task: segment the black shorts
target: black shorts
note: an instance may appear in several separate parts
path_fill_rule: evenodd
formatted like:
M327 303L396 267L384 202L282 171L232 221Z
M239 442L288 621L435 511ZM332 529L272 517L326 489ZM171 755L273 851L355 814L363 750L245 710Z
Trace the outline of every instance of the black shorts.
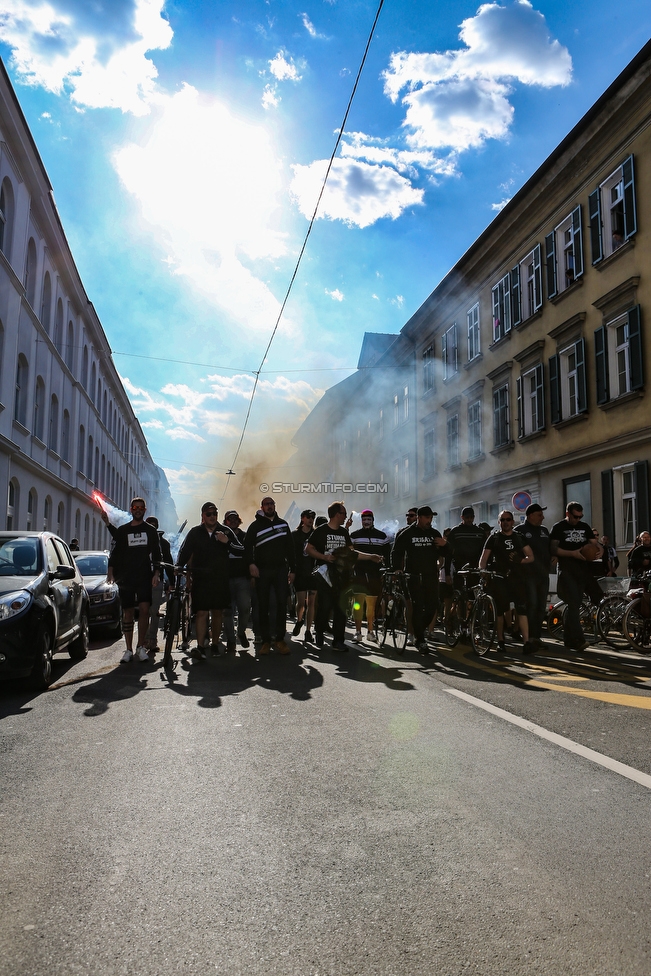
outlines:
M230 608L232 602L231 598L230 583L228 576L213 578L198 578L193 579L191 595L193 612L197 611L222 610Z
M514 603L517 615L526 615L527 610L526 601L526 584L521 572L519 576L511 575L505 579L491 579L488 591L494 599L498 616L502 616L509 608L511 603Z
M354 594L366 595L370 596L379 597L382 591L382 586L383 582L382 577L379 573L374 573L361 571L359 574L355 574L352 581L351 587Z
M306 575L300 574L302 575L296 574L294 581L294 588L296 592L315 592L317 587L315 575L310 574Z
M137 581L130 580L126 580L118 582L118 587L122 610L129 610L142 603L152 604L152 580L150 576Z

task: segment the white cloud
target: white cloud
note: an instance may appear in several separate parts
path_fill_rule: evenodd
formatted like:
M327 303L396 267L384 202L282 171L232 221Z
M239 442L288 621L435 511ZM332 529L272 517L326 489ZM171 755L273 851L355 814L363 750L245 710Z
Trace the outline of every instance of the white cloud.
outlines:
M0 16L0 39L12 49L12 63L22 81L58 94L69 90L71 100L80 106L93 108L111 107L138 115L146 115L157 96L156 82L157 68L146 55L150 51L169 47L174 32L162 15L164 0L125 0L119 3L89 3L85 0L34 0L3 0Z
M404 304L404 297L401 295L397 295L395 298L389 299L389 303L399 308L402 308Z
M250 270L246 261L274 259L285 253L284 239L273 226L281 185L281 166L265 129L231 115L226 107L212 97L203 97L192 87L186 84L177 94L161 98L158 117L142 145L126 145L114 155L114 164L125 187L139 203L143 217L158 233L159 239L168 250L171 269L222 308L248 332L267 332L277 317L280 305L265 283Z
M344 301L344 295L339 289L335 289L331 291L326 288L325 293L330 296L334 300L340 302Z
M392 54L389 68L384 72L385 92L394 103L402 91L407 90L402 100L407 109L403 124L408 131L407 142L418 150L449 148L458 151L481 145L488 138L506 138L513 116L513 108L508 100L511 82L548 87L568 84L571 79L572 63L568 50L550 35L544 16L533 8L529 0L516 0L505 6L490 2L480 6L475 16L462 22L459 37L466 47L455 50L434 53L400 52Z
M269 69L271 73L278 81L289 80L296 82L300 81L302 76L298 74L297 68L291 56L288 61L281 50L273 59L269 61Z
M216 477L216 472L212 471L196 472L184 466L179 469L164 468L165 473L169 483L173 495L193 495L201 489L206 489L215 483Z
M265 109L276 108L282 99L277 93L277 88L275 85L267 84L263 91L262 104Z
M418 176L418 168L429 170L439 175L452 176L457 172L455 155L451 154L445 157L441 157L428 150L400 149L389 146L388 141L369 136L362 132L347 133L341 140L340 156L366 160L371 163L392 165L401 173L414 177Z
M166 432L167 437L173 440L189 440L202 443L205 443L205 439L199 435L182 428L170 428Z
M424 191L413 187L408 180L391 167L338 158L334 161L320 207L319 216L342 220L347 223L363 228L383 217L397 218L408 207L422 203ZM311 217L327 165L327 160L317 160L308 165L293 165L294 177L291 184L291 191L297 201L300 211L307 217Z
M511 198L508 197L499 202L491 204L491 209L494 211L499 212L509 203Z
M311 37L317 39L326 39L326 35L318 33L316 29L307 14L308 13L303 13L299 15L302 19L303 25Z

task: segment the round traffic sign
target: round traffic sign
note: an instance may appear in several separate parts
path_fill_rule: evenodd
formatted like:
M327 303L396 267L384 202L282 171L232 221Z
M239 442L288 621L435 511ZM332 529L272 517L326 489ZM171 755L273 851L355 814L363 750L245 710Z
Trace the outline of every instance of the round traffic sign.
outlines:
M532 498L529 492L525 491L517 491L512 498L512 506L519 512L523 512L532 502Z

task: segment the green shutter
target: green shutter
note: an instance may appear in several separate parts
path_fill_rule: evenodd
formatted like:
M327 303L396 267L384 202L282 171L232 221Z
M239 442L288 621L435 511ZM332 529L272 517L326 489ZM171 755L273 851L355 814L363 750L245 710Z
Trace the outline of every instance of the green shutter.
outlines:
M624 195L624 221L625 239L627 240L636 233L637 228L636 217L635 183L634 172L634 158L631 154L624 162L622 166L623 173Z
M612 469L608 469L601 472L602 498L602 518L603 532L608 538L611 546L616 546L615 527L614 495L613 474Z
M545 428L544 390L544 367L541 362L536 368L535 377L536 375L536 387L537 407L538 419L537 430L541 430Z
M641 310L639 304L628 311L629 353L630 387L631 391L643 389L644 384L643 353L642 342L641 319Z
M590 232L592 259L593 265L601 261L603 257L601 216L600 189L598 188L589 195L589 210Z
M635 463L634 468L635 489L636 497L637 527L638 534L642 531L648 530L650 522L649 493L648 462L644 460Z
M553 232L545 237L546 258L547 288L548 298L554 297L557 292L557 278L556 265L555 242L555 233Z
M543 302L542 287L541 251L540 244L537 244L533 252L534 274L534 312L538 311L542 306Z
M520 280L520 267L518 264L511 272L511 320L514 327L520 324L521 320Z
M602 404L608 401L609 397L609 392L607 354L607 336L605 326L596 329L594 334L595 340L595 353L597 404Z
M556 424L560 422L562 418L561 411L561 396L559 376L559 369L560 363L558 354L549 358L550 407L551 419L551 424Z
M586 376L585 353L585 340L582 338L577 341L575 347L577 378L577 413L583 413L587 412L587 387Z
M517 422L518 436L519 438L523 437L525 433L524 424L524 408L522 388L522 377L516 377L516 384L517 410Z
M574 276L575 280L583 274L582 226L582 212L580 204L573 210L572 215L573 245L574 255Z

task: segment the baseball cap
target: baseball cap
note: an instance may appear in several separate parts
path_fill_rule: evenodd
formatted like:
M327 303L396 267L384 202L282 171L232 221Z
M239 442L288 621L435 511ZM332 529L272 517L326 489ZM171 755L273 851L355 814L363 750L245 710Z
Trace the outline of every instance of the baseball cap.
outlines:
M236 517L239 518L239 513L235 510L229 510L224 514L224 519L226 520L232 517Z
M417 509L417 516L435 516L439 513L433 511L430 506L425 505Z
M314 511L310 509L306 509L301 512L301 518L304 517L309 517L313 518L315 517L315 513Z
M210 509L214 509L217 510L217 505L213 502L206 502L202 505L201 510L202 514L206 512L206 511Z
M468 507L463 508L461 512L461 516L464 517L474 516L475 514L474 510L472 507L468 506Z
M535 503L528 506L525 513L527 517L528 515L535 513L545 511L547 507L544 507L537 503Z

